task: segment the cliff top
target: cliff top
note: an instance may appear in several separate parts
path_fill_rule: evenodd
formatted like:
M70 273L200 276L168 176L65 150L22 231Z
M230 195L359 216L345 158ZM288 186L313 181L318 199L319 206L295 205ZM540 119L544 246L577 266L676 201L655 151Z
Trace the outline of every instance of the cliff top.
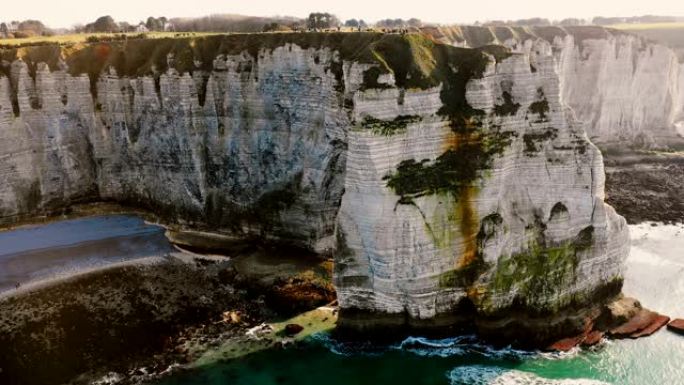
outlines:
M87 74L95 81L106 68L113 67L119 76L131 76L158 75L165 72L172 66L180 73L212 70L216 56L247 54L257 61L264 51L292 44L302 48L329 49L339 53L339 60L352 61L378 65L377 70L369 72L365 78L368 88L383 87L376 81L381 73L394 73L397 86L411 88L424 88L436 86L445 80L446 75L440 72L446 62L455 60L469 66L477 67L473 73L482 73L489 59L481 51L488 52L499 61L511 54L503 47L488 46L477 49L458 48L436 42L429 36L422 34L388 34L373 32L337 33L276 33L209 35L184 37L144 38L102 42L63 44L55 43L17 47L0 48L0 73L9 76L12 62L20 58L27 63L31 76L35 76L38 63L45 62L52 71L66 69L73 75ZM330 65L330 70L341 78L341 61Z
M448 26L446 27L427 27L422 30L439 41L463 43L470 47L479 47L487 45L495 45L504 43L507 39L514 39L523 40L539 38L551 42L557 37L573 36L578 43L588 39L603 39L611 36L630 35L626 31L598 26L474 26Z
M167 54L174 54L174 68L181 73L199 70L207 71L212 69L214 58L221 54L234 55L246 52L256 59L261 49L272 49L291 43L303 48L328 48L339 52L340 59L368 63L378 63L389 72L407 64L391 58L397 55L425 71L435 59L429 53L437 43L461 43L468 47L480 48L499 57L507 54L503 48L493 48L512 38L521 40L539 38L552 42L554 38L572 35L580 42L586 39L598 39L627 33L622 31L595 26L562 27L550 26L528 27L505 26L495 27L469 26L452 26L448 27L425 27L420 32L403 35L374 32L335 32L220 34L200 33L163 33L144 35L106 35L94 36L78 35L49 37L12 44L0 44L0 61L6 61L0 67L0 74L9 75L9 63L19 58L26 60L33 77L36 63L45 62L53 70L65 68L64 63L73 75L87 73L93 77L109 66L114 67L119 75L138 76L167 71L168 65Z

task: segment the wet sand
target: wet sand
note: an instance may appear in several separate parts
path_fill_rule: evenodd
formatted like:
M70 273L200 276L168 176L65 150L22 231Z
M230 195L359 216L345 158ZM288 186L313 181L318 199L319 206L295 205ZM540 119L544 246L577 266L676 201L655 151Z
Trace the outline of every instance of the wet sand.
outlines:
M35 226L25 226L0 233L0 292L14 289L18 286L52 277L68 275L84 270L91 269L129 260L168 253L174 250L164 235L164 227L146 224L141 218L125 215L91 217L62 221Z

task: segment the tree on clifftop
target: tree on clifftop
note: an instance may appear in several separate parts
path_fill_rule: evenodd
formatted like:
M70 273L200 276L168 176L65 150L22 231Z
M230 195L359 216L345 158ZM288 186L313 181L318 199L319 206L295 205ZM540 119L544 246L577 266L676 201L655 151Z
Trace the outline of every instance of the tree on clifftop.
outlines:
M336 28L340 25L340 21L337 17L329 13L324 13L316 12L310 14L307 20L307 28L314 30L325 29Z
M19 23L17 27L17 32L14 33L18 37L26 37L40 35L45 35L49 33L49 31L41 21L35 20L26 20Z
M85 28L86 32L96 32L100 33L111 32L117 32L119 29L119 27L112 17L107 15L108 16L103 16L98 18L94 23L87 24Z
M358 27L359 23L358 20L354 19L348 19L350 20L346 20L344 24L347 27Z
M158 31L162 29L161 24L159 20L155 18L150 16L151 17L148 17L146 22L145 25L149 31Z
M164 31L168 23L168 19L167 18L162 16L162 17L157 18L153 17L148 17L148 18L145 24L148 30L153 31Z

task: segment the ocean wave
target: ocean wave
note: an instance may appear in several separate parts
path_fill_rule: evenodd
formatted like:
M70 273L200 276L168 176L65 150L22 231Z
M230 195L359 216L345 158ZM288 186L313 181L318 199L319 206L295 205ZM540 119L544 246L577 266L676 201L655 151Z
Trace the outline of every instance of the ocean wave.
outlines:
M524 359L538 356L540 352L520 350L509 347L495 347L482 342L474 335L465 335L456 337L441 339L431 339L423 337L409 337L391 348L406 351L422 356L433 357L446 357L477 354L488 358L505 359Z
M453 368L447 375L451 385L611 385L608 383L590 379L547 379L532 373L517 370L513 370L496 367L491 367L479 365L470 365Z
M505 347L497 347L484 343L475 335L466 335L441 339L433 339L422 337L415 337L411 336L396 344L390 345L385 345L368 342L352 342L336 340L326 333L321 333L311 336L313 340L321 344L334 354L349 356L354 355L380 355L388 351L402 351L425 357L439 357L444 358L458 356L469 356L476 355L490 359L522 361L528 359L544 359L553 360L570 358L576 356L581 350L575 349L568 352L546 352L515 349L509 346Z

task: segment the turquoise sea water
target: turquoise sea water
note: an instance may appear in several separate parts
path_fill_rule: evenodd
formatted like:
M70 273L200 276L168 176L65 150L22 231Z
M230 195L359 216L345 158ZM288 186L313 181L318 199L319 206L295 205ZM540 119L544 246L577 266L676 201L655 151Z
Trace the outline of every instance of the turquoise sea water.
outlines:
M441 340L410 338L399 344L388 346L351 346L337 343L325 335L319 335L294 348L259 352L236 360L216 363L164 379L157 385L211 385L215 384L250 385L328 384L333 385L389 384L400 385L433 384L476 385L517 384L580 384L669 385L684 384L684 338L663 329L652 337L638 340L608 341L593 349L560 354L515 351L511 349L495 349L478 343L474 337L459 337ZM674 317L684 317L684 226L652 226L646 224L631 227L633 248L627 264L625 292L639 298L645 306Z

